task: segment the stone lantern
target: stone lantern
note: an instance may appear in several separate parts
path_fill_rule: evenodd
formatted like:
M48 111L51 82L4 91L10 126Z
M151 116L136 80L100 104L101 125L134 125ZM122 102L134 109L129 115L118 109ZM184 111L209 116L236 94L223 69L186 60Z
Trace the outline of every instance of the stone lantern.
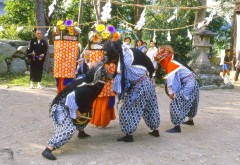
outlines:
M205 27L194 33L193 46L195 54L193 52L194 56L193 59L189 64L191 68L195 71L200 81L200 86L211 86L215 85L219 86L223 83L223 79L220 76L220 71L217 66L213 66L210 62L208 56L212 47L211 43L210 45L210 39L216 34L211 31Z
M203 28L203 29L193 34L196 36L194 36L193 47L197 49L198 49L199 55L195 61L194 62L195 67L199 68L200 69L205 69L211 67L211 64L209 60L207 55L210 51L211 47L212 49L212 44L210 44L210 38L216 34L209 30L208 30L205 28Z

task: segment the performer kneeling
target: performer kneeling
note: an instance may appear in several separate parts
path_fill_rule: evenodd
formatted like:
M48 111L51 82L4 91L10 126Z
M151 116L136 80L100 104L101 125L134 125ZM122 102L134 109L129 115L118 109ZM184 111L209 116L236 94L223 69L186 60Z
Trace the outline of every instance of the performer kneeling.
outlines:
M158 48L158 55L154 59L159 63L160 63L167 73L167 89L168 95L172 100L170 104L170 110L171 120L175 127L171 129L167 130L167 132L172 133L180 133L181 129L180 124L194 125L193 119L197 114L199 99L199 84L196 78L195 73L188 68L179 63L173 59L174 55L174 49L169 45L165 45ZM188 121L184 122L186 116L190 117Z
M104 65L102 61L95 66L87 73L85 77L72 83L68 86L56 96L51 105L50 114L53 120L54 125L55 129L55 133L53 137L49 140L48 145L42 153L44 157L50 160L56 160L56 157L52 153L52 151L62 146L69 141L71 137L75 134L75 129L77 128L84 129L78 123L80 117L85 113L91 114L93 101L95 100L102 90L104 86L106 80L113 75L108 75L106 70L103 68ZM79 133L83 133L80 130Z
M121 41L117 41L110 44L109 49L112 48L112 52L120 55L118 66L118 74L114 80L114 91L118 93L119 99L123 98L127 94L120 109L119 116L121 130L127 135L123 137L116 140L118 141L129 142L133 142L133 137L131 134L136 130L142 116L149 129L154 130L148 134L159 138L159 133L158 129L160 124L160 114L159 112L157 98L154 86L151 79L152 75L154 71L154 67L151 61L145 54L138 50L134 48L131 49L122 45ZM104 49L108 50L108 47ZM149 76L147 75L149 72Z

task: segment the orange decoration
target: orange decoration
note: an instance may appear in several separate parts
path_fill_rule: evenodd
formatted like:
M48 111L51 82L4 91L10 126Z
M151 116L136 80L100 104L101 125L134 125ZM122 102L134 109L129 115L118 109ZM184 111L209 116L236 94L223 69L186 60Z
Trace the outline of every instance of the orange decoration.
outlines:
M114 93L112 89L113 87L113 80L108 81L106 84L105 84L103 89L101 93L100 93L98 97L113 96L117 95L115 93L115 91ZM106 66L104 67L108 69L108 73L114 73L116 68L116 65L112 63L110 65L106 67Z
M70 26L69 25L68 30L70 35L74 35L75 33L75 31L74 27Z
M58 41L54 41L54 77L57 78L75 78L76 63L78 52L78 41L72 41L60 40L56 40Z
M101 38L98 34L96 34L92 37L92 41L95 43L96 43L100 42Z
M95 64L94 63L101 61L103 57L104 53L104 51L102 50L90 50L90 60L89 58L90 63L90 67L91 67ZM113 84L113 80L109 81L108 81L105 85L102 91L98 97L110 96L114 96L117 95L113 92L112 88ZM111 64L107 66L105 64L105 68L108 68L108 72L110 73L114 73L116 68L115 64L112 64L111 62Z
M90 67L91 67L95 64L93 63L100 62L103 57L104 53L104 51L102 50L89 50L89 55Z
M113 41L116 41L120 39L120 34L117 32L116 31L113 35Z

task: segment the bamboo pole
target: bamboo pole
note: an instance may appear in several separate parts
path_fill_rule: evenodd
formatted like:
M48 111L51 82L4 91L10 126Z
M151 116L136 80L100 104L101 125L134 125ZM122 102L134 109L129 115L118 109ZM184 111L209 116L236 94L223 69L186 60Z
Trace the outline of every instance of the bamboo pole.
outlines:
M82 18L82 11L83 1L81 0L79 2L79 7L78 20L78 24L79 28L81 28Z

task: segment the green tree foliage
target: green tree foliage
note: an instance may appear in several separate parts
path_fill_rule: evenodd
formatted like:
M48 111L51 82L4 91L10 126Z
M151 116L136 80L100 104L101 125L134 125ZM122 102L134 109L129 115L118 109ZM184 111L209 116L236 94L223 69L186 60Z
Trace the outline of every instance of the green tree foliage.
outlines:
M32 0L6 0L5 2L5 6L4 10L7 12L4 15L0 16L0 25L4 27L4 29L9 29L13 28L9 26L27 26L31 27L36 25L35 4L36 3ZM63 15L59 13L64 10L62 9L63 4L63 0L58 0L58 2L56 6L55 5L55 10L51 17L49 19L48 16L48 8L49 6L52 2L52 0L45 0L44 2L45 7L46 25L53 25L55 24L57 19L58 19L60 18L58 17ZM29 34L27 33L32 33L33 29L33 27L30 31L28 27L27 29L29 30L25 30L20 32L21 34L12 35L8 36L8 35L5 36L1 35L1 38L5 38L8 37L11 39L27 39L33 34ZM26 34L26 36L23 35Z
M36 25L35 7L34 1L30 0L6 0L6 14L0 17L0 24L9 32L0 33L0 37L4 38L8 37L14 39L19 39L23 38L28 39L32 36L33 29L27 28L20 32L20 34L13 32L16 26L31 26ZM147 8L146 13L146 24L144 28L169 29L186 26L194 23L196 10L178 10L178 19L168 23L166 20L172 16L174 10L164 9ZM182 30L170 31L171 35L171 42L167 42L167 32L158 31L156 32L158 45L167 44L171 44L179 55L181 61L187 63L189 59L186 56L191 49L191 41L187 37L187 28ZM73 0L69 7L65 9L64 4L65 0L58 0L51 18L48 18L48 7L54 0L45 0L45 6L46 24L50 26L56 25L56 21L61 20L71 19L75 21L78 21L79 0ZM212 21L209 26L210 30L216 32L217 36L214 40L214 44L216 48L222 48L226 46L226 42L230 35L230 28L226 29L226 21L222 18L217 18ZM134 24L134 7L130 6L121 6L112 4L112 10L111 15L120 17L130 23ZM92 22L96 20L93 4L93 0L83 0L82 23ZM184 0L180 1L176 0L153 0L155 5L164 6L190 6L198 6L200 2L193 0ZM84 47L88 42L88 32L93 29L93 23L89 23L89 24L81 26L82 30L82 34L80 36L80 41ZM148 43L153 37L153 31L142 30L142 39ZM118 19L114 18L108 22L113 25L118 29L126 29L118 24L123 23ZM122 0L122 2L130 4L136 2L133 0ZM123 37L130 36L135 39L133 35L127 32ZM150 4L150 1L144 1L144 4ZM189 27L190 32L194 30ZM129 27L133 28L135 27L128 26ZM52 38L51 34L49 37Z
M209 24L208 28L216 34L212 40L212 43L214 43L214 49L217 50L221 49L225 49L229 46L230 42L230 38L232 29L232 25L227 22L224 18L219 17L219 18L212 19L214 20Z
M30 0L6 0L5 3L6 5L4 9L7 12L2 16L0 18L0 24L3 25L10 25L14 24L19 25L34 25L36 20L35 18L34 5L34 1Z

